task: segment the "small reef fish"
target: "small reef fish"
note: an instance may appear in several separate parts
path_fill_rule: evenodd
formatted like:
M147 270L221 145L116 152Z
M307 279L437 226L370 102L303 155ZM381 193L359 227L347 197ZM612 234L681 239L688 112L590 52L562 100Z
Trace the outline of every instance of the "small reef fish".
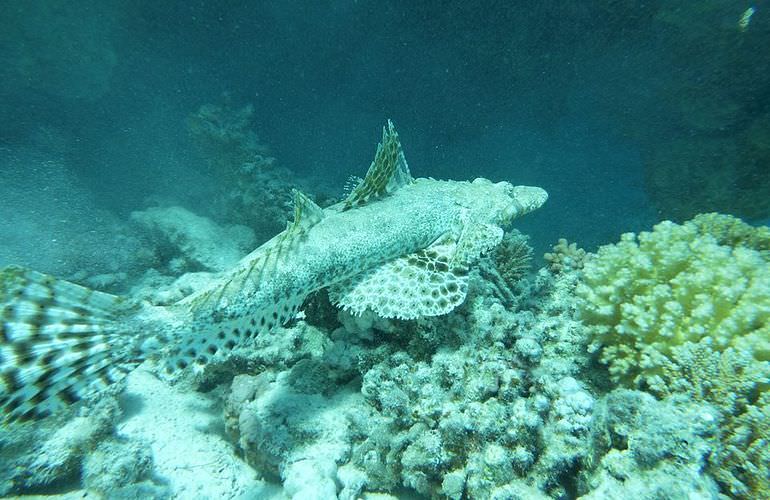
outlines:
M465 301L470 267L502 241L504 229L511 221L544 205L548 195L542 188L478 179L468 182L412 178L392 121L388 121L368 172L344 201L323 210L300 191L294 191L294 217L286 229L242 259L234 268L209 285L173 305L162 307L96 291L44 274L14 266L0 270L0 409L6 420L41 418L113 384L150 356L162 361L168 372L201 368L252 338L294 318L308 294L327 287L333 303L358 315L368 308L381 316L408 319L446 314Z

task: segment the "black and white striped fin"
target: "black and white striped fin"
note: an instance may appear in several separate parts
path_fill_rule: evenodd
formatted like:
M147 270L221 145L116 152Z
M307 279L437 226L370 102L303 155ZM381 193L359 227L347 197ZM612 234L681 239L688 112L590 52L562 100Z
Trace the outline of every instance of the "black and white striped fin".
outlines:
M120 297L96 291L40 273L17 267L8 267L0 270L0 412L6 420L41 418L115 383L136 365L138 353L132 351L116 320L128 307Z

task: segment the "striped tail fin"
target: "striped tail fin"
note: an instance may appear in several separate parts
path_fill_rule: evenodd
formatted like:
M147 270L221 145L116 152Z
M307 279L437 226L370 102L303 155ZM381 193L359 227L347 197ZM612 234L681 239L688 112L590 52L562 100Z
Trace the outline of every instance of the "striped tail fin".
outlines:
M117 319L124 315L131 306L119 297L96 291L40 273L17 267L0 268L0 420L21 420L42 418L63 407L73 403L118 381L141 361L141 354L133 346L132 336L120 331Z

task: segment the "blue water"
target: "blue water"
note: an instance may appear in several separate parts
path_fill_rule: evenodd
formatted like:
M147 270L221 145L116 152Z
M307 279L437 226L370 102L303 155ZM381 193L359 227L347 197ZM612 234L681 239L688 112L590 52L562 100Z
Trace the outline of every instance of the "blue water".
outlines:
M534 249L534 268L544 265L543 256L562 237L589 251L617 241L622 233L644 231L663 220L685 221L702 212L730 213L756 226L770 222L770 3L721 0L661 2L578 1L504 2L341 0L291 2L34 0L0 4L0 267L17 264L119 294L167 284L183 272L215 271L190 256L186 262L133 214L151 207L179 206L224 228L239 224L238 252L267 240L290 215L289 191L296 186L321 203L340 200L349 177L365 175L386 120L395 122L413 176L472 181L476 177L542 187L550 194L545 207L515 223ZM194 132L190 121L209 103L228 116L251 105L253 112L235 131L257 139L260 158L270 158L265 177L243 172L243 155L254 153L243 138L227 144Z

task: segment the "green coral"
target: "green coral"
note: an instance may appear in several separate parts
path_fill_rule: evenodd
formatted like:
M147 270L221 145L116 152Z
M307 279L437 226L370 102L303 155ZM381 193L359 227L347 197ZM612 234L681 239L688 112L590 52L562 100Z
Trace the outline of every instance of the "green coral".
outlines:
M622 386L645 389L660 396L681 393L716 406L724 419L715 452L711 458L712 473L732 496L747 497L770 490L770 454L767 450L770 421L766 418L770 408L770 261L767 257L768 233L766 228L754 228L733 217L706 213L680 226L666 220L649 232L623 234L619 243L602 247L585 265L583 281L578 287L582 320L590 329L593 349L608 367L612 380Z

